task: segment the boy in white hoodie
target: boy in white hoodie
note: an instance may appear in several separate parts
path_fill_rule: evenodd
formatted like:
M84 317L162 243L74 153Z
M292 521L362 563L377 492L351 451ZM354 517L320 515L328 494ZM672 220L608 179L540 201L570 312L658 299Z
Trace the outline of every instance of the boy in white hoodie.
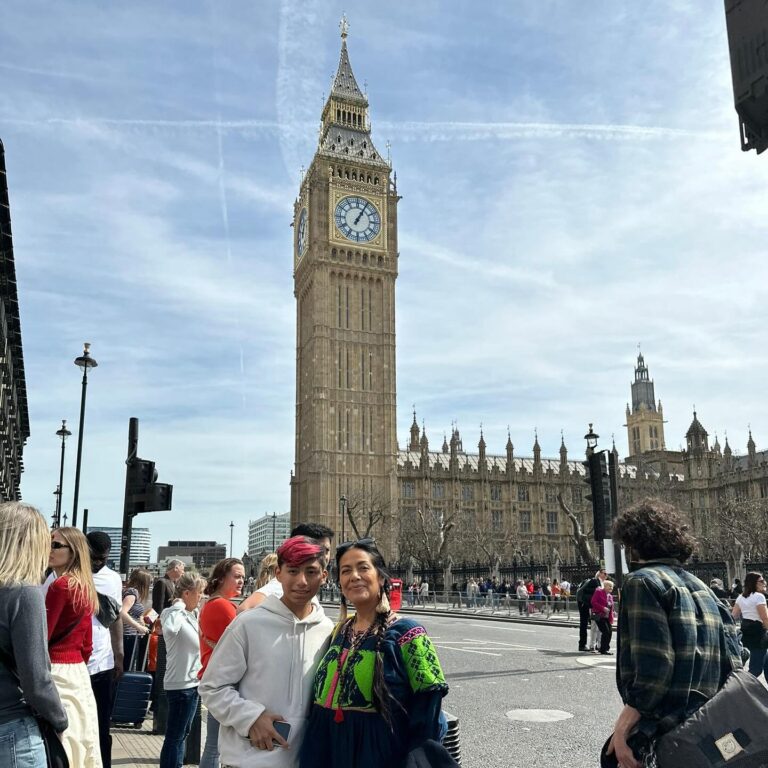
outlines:
M298 765L299 749L306 724L315 669L327 649L333 624L321 607L311 601L327 576L324 548L312 538L297 536L289 539L277 550L278 564L276 575L284 588L281 599L270 594L259 607L241 614L230 624L216 646L200 684L199 691L204 704L220 724L219 744L221 765L236 768L292 768ZM274 721L286 721L292 726L286 742L274 728Z

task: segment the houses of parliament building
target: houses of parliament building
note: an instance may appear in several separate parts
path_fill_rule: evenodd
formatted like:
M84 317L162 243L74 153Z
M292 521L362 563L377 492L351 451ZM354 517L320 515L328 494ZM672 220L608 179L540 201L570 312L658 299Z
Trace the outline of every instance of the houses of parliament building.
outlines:
M379 153L372 140L368 98L358 86L347 51L347 23L341 22L341 50L337 73L322 112L319 144L295 200L293 272L297 314L296 361L295 467L291 477L291 524L310 520L331 526L340 540L354 536L344 505L356 514L362 528L376 536L388 556L398 558L408 546L403 533L454 521L449 551L455 559L482 558L482 552L507 558L516 553L542 561L556 551L565 562L577 559L571 523L558 502L558 494L587 532L591 527L591 511L581 454L571 459L563 442L557 457L542 457L537 436L530 455L517 455L510 436L502 453L489 452L481 431L476 449L466 450L458 428L435 450L414 417L407 443L399 446L396 431L395 283L398 275L397 184L390 162ZM694 532L706 539L715 510L729 500L768 498L768 451L758 452L750 432L746 455L734 456L728 443L710 445L708 433L694 412L683 451L671 451L666 448L663 411L643 356L639 354L626 413L628 456L620 463L619 506L646 495L661 495L688 513Z

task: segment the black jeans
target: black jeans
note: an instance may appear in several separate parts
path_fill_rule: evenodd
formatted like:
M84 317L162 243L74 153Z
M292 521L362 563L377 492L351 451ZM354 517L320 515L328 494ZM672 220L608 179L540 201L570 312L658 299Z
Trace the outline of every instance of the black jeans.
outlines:
M583 650L586 649L587 643L587 631L589 626L591 610L588 605L578 604L579 614L579 650Z
M612 633L612 626L607 617L603 617L597 620L597 625L601 634L600 653L606 653L609 651Z
M103 768L111 768L111 758L112 738L110 734L111 713L113 704L114 690L114 669L101 672L91 675L90 679L97 710L100 750Z

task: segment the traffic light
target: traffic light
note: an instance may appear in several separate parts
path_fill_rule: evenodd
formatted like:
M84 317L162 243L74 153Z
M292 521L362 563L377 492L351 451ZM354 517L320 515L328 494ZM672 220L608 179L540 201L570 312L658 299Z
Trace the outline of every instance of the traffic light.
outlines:
M587 472L587 477L584 481L590 484L590 493L585 497L592 502L595 541L601 541L610 536L613 516L612 512L610 478L606 456L605 452L601 451L590 454L587 461L583 462Z
M765 82L768 75L768 59L765 54L766 38L768 31L768 4L763 0L725 0L726 22L730 55L735 107L739 118L742 150L746 151L755 149L758 154L768 148L768 87Z
M171 509L172 499L172 485L156 482L158 475L154 462L136 457L127 463L126 490L128 500L128 511L130 515L153 511L166 511Z

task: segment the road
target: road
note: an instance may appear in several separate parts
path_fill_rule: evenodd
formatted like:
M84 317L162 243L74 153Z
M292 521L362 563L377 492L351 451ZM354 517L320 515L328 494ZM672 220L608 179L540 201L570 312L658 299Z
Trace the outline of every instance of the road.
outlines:
M567 768L593 768L599 764L599 752L612 727L621 706L615 683L615 657L577 653L578 629L441 616L427 613L415 616L424 623L437 648L450 688L443 707L460 718L463 768L525 768L552 766Z

